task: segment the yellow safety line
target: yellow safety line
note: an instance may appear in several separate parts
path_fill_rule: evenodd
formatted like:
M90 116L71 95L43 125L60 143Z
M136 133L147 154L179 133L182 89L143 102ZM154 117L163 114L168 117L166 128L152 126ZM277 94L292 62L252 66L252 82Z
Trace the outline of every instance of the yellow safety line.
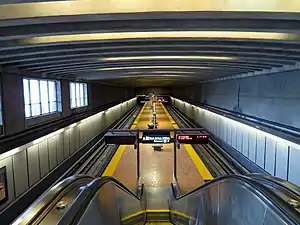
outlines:
M184 144L184 146L190 157L194 163L198 171L201 175L204 180L212 180L213 178L213 177L203 162L197 154L193 148L190 144Z
M171 211L168 209L147 209L146 212L149 213L168 213Z
M162 103L159 104L162 106L162 107L164 111L167 116L173 127L174 128L176 129L179 128L178 126L172 117L166 109Z
M149 213L171 213L176 214L182 217L189 219L193 218L192 217L180 212L174 210L164 209L155 209L149 210L149 209L145 211L139 211L130 215L126 216L127 217L122 218L122 221L124 221L140 215L146 213L144 212Z
M140 215L145 213L145 211L137 211L139 212L134 213L123 218L121 218L122 221L127 220Z
M184 146L187 152L192 160L198 171L204 180L212 180L213 178L213 177L203 162L197 154L193 148L190 144L184 144ZM178 128L178 126L172 117L166 109L162 103L160 103L164 111L172 124L173 128Z
M127 146L125 145L120 145L117 150L110 162L106 168L102 176L112 176L114 173L120 160L121 159L124 152ZM131 129L135 129L138 123L146 105L146 103L145 103L142 108L141 110L135 119L131 127Z

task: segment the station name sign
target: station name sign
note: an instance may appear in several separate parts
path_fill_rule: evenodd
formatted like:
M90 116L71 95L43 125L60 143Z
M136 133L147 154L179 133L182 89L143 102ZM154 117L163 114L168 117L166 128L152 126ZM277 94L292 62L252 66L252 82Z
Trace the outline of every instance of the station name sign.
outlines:
M106 144L127 145L133 145L137 143L137 132L109 132L104 135L104 139Z
M141 140L142 143L157 143L166 144L171 142L170 132L166 131L161 131L157 130L159 131L144 132Z

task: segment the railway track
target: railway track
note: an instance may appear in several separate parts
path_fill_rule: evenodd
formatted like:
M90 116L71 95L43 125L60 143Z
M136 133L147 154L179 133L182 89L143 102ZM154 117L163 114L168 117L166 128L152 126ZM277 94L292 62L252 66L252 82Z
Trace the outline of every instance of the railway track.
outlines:
M111 146L106 145L102 136L89 150L87 150L85 154L67 171L63 174L57 182L62 180L67 177L74 175L83 174L88 175L93 177L100 176L104 171L117 149L118 147L117 145ZM117 122L111 129L128 129L131 125L141 109L141 106L137 106L132 109L122 117L122 119Z
M201 159L207 167L214 177L230 174L236 174L245 175L249 173L249 171L227 153L220 147L210 138L208 145L193 145L193 149L194 148ZM191 121L177 109L172 106L166 106L169 112L176 122L181 128L200 128Z

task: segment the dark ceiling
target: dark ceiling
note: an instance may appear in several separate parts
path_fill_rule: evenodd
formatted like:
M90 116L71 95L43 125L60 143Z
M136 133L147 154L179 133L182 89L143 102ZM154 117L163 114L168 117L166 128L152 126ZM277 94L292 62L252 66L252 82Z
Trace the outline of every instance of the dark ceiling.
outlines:
M59 17L57 12L45 14L41 9L48 3L35 3L2 5L0 0L0 63L4 70L20 72L25 75L78 80L94 80L100 82L134 86L153 86L187 84L215 80L257 75L299 68L300 54L300 14L296 12L254 12L228 11L168 12L100 13L96 12L86 13L66 13ZM87 4L94 0L78 0ZM51 3L51 6L58 6L63 3ZM71 1L65 1L69 4L76 4ZM300 6L294 10L300 10Z

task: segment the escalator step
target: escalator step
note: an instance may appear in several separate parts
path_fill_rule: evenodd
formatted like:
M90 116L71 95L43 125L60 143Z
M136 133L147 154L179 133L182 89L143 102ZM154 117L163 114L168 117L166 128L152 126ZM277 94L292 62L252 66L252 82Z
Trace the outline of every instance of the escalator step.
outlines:
M167 222L163 221L164 222L160 221L152 221L150 222L146 222L146 225L172 225L172 223L171 222Z

